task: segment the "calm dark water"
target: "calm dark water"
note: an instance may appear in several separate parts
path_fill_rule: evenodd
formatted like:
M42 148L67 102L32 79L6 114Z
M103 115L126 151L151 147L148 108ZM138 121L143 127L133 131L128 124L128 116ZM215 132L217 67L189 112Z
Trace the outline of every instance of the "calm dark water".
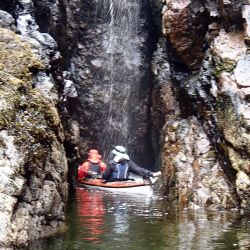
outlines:
M78 189L75 195L71 198L67 218L67 225L68 229L66 232L40 242L39 245L33 246L34 249L55 250L76 250L80 249L97 250L112 250L116 249L125 250L137 250L200 249L240 249L245 250L250 249L250 218L244 217L235 212L227 212L219 211L211 213L199 210L191 212L185 211L180 212L166 204L166 200L159 195L154 195L151 197L146 197L142 195L135 196L122 194L120 195L99 191L82 189Z

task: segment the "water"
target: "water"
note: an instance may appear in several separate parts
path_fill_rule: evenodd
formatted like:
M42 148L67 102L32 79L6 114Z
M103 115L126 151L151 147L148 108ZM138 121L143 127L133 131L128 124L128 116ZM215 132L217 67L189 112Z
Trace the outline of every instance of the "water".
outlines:
M31 249L52 250L76 250L80 249L97 250L112 250L116 249L125 250L167 250L178 249L182 250L187 249L223 249L227 250L232 249L238 249L245 250L250 249L250 218L240 216L238 212L224 212L226 211L207 212L200 210L191 212L185 211L179 212L174 208L167 204L165 199L156 194L150 197L113 194L94 190L78 189L74 197L71 197L67 218L67 231L51 238L46 239L31 247Z
M101 149L105 160L109 155L111 147L115 145L124 145L132 154L136 149L132 147L138 144L138 128L136 133L134 130L135 124L135 120L145 121L147 118L146 109L139 112L140 106L146 105L142 100L142 93L149 90L145 85L148 69L146 57L146 40L147 32L144 24L146 21L142 9L147 2L143 0L97 0L96 14L103 23L103 33L101 39L102 47L99 62L104 72L95 75L95 81L101 80L104 93L103 101L104 103L103 108L105 121L100 132L100 137ZM146 136L146 132L143 132L142 138Z

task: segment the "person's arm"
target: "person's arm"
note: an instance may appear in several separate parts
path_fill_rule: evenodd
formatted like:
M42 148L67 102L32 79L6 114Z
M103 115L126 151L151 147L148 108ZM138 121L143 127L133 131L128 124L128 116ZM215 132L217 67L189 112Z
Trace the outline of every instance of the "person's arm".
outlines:
M78 170L77 178L78 180L82 178L83 178L83 172L82 165L79 165Z
M131 160L128 162L130 169L130 171L135 174L143 177L153 177L154 175L154 173L139 166L132 161Z
M105 163L104 162L100 162L100 167L101 173L104 173L107 167Z
M89 171L89 166L88 162L86 162L84 163L78 167L78 179L81 179L86 177L87 173L88 169Z

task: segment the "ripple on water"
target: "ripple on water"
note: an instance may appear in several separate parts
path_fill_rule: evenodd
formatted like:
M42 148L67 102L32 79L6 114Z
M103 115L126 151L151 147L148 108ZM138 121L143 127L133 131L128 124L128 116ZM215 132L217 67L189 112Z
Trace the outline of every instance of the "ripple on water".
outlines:
M238 249L247 250L250 244L250 223L248 218L242 216L236 212L206 212L203 210L187 211L179 211L172 207L167 206L166 200L159 195L149 197L113 194L100 191L80 189L78 189L68 209L67 218L68 231L50 238L41 241L34 246L31 245L30 249L53 250L61 250L82 249L111 250L119 248L121 250L147 250L198 249Z

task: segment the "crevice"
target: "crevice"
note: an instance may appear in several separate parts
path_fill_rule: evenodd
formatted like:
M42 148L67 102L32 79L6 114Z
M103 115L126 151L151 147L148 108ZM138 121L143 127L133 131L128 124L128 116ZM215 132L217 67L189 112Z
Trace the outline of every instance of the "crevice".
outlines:
M17 17L18 9L23 9L22 5L20 4L18 0L1 0L0 3L0 9L5 11L11 14L14 18L15 20Z

